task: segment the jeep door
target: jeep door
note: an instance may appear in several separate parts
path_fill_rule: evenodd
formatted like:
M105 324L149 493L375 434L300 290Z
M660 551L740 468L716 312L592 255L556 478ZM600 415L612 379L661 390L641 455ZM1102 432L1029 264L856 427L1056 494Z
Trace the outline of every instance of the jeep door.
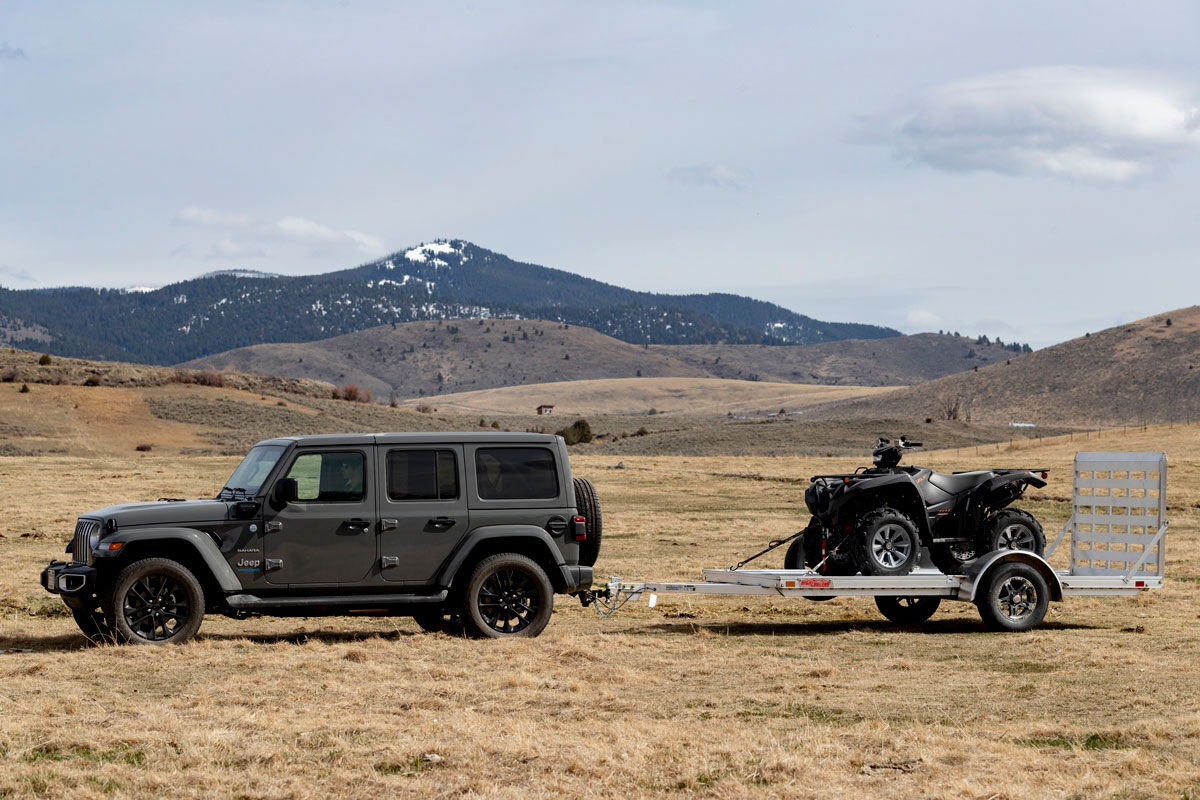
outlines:
M318 450L298 448L282 475L297 480L297 499L278 512L266 509L264 537L264 569L267 580L274 584L310 585L360 582L374 566L376 555L374 531L376 517L374 496L372 491L374 471L370 447L338 447Z
M377 473L383 476L383 489L378 496L379 524L378 537L381 573L385 580L418 584L428 584L470 528L465 490L463 445L381 445L377 447Z

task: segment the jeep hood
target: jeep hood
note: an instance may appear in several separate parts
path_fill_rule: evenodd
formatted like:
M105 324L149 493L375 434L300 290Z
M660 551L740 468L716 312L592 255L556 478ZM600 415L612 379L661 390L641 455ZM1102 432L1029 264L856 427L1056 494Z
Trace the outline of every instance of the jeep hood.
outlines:
M104 521L113 520L118 528L124 527L154 525L171 525L214 522L224 521L229 518L231 502L211 499L201 499L185 501L163 501L115 505L81 514L82 517Z

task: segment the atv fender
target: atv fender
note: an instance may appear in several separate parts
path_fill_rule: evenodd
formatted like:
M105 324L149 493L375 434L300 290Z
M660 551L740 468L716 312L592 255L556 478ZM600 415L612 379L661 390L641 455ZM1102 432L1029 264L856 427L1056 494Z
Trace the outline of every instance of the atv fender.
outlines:
M844 491L836 499L830 513L835 513L845 505L858 502L873 495L883 495L887 505L903 512L912 519L923 542L928 543L932 536L923 500L917 487L910 476L904 473L897 473L875 477L849 484ZM870 507L877 507L883 503L875 503Z
M125 546L115 551L98 549L94 554L97 559L118 559L127 552L125 548L134 544L151 546L161 542L181 543L190 548L209 571L217 585L226 593L244 591L241 583L209 534L194 529L173 527L169 528L139 528L126 530L105 538L105 543L120 543Z
M998 490L1014 483L1025 482L1036 488L1041 488L1047 485L1047 482L1032 472L1022 471L998 475L982 483L973 490L970 498L973 505L977 507L992 505L988 502Z

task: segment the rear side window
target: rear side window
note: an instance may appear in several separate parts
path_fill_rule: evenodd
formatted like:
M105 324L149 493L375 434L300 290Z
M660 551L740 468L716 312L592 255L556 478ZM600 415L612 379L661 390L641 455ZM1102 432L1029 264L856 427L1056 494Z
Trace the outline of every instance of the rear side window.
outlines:
M455 454L447 450L393 450L387 454L387 491L389 499L393 501L420 500L441 500L456 499L459 495L458 477Z
M365 498L365 459L361 452L325 452L301 454L297 457L286 477L297 479L297 499L304 502L358 502Z
M558 479L553 452L544 448L481 448L476 451L476 471L479 496L485 500L546 499L556 498L559 493Z

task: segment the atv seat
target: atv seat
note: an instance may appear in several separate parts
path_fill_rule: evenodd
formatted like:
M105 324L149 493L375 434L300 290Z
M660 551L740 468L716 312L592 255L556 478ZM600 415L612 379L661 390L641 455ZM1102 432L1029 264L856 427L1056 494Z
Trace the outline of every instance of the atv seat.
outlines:
M984 478L993 476L991 471L979 471L959 472L951 474L931 473L929 483L947 493L957 495L978 485Z

